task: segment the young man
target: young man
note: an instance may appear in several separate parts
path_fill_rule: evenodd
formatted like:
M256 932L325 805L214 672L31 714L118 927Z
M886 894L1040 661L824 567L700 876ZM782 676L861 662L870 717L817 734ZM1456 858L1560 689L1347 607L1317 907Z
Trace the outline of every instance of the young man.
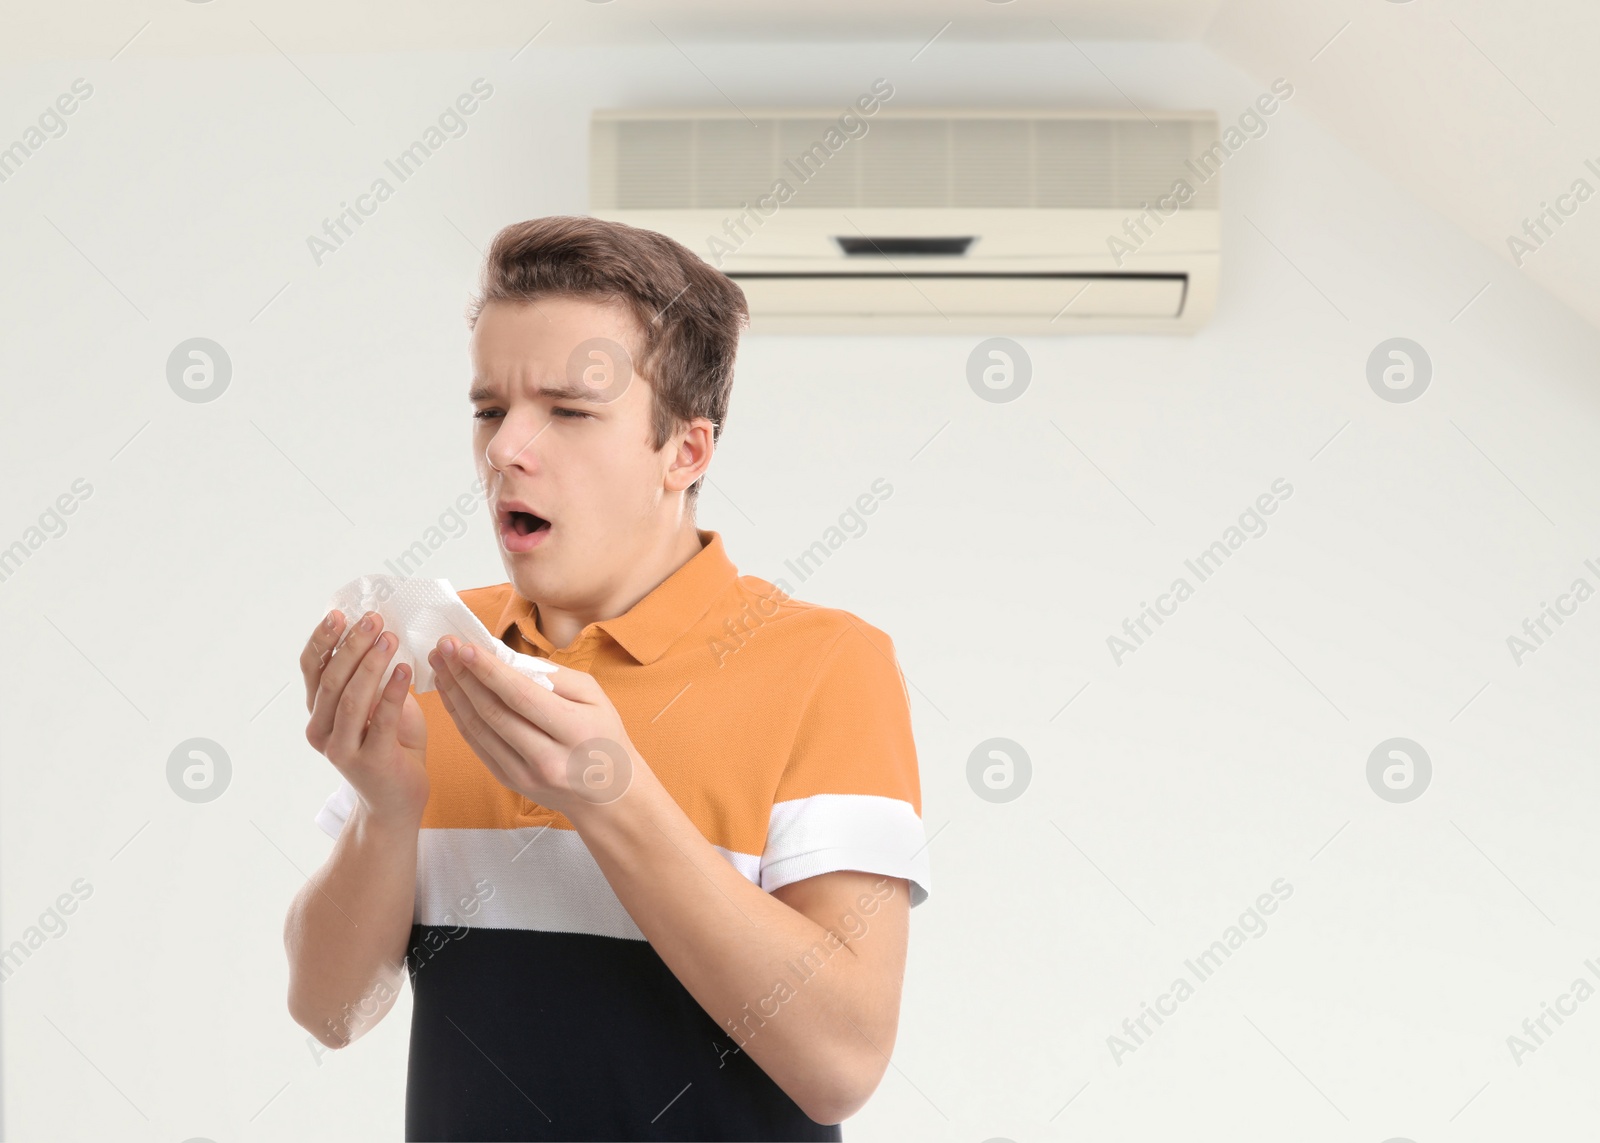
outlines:
M553 693L447 636L431 654L439 689L413 696L403 665L379 691L397 639L371 614L347 633L335 612L312 635L301 657L310 716L306 737L343 777L317 820L336 840L330 859L296 897L285 924L291 1016L329 1048L349 1044L389 1011L405 973L414 993L406 1104L406 1139L841 1139L838 1123L864 1105L884 1074L895 1040L911 907L927 897L927 861L908 697L889 636L850 613L795 600L770 582L736 572L717 533L696 527L693 506L726 415L739 333L749 315L739 287L676 242L649 231L583 217L550 217L507 227L494 240L470 317L474 456L494 514L508 583L461 592L462 601L511 649L554 661Z

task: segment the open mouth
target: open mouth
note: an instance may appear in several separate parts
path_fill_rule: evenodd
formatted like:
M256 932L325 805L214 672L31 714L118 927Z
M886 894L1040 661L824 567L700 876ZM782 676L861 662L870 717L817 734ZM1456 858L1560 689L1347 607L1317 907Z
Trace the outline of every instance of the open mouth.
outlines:
M509 515L509 523L511 528L516 534L524 536L550 528L550 521L528 512L512 510Z

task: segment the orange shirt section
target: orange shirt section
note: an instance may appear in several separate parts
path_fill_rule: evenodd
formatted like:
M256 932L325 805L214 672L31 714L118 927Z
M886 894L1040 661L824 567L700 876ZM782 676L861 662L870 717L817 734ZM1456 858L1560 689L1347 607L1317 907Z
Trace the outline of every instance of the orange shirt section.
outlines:
M518 596L510 583L461 591L460 598L489 629L513 649L593 674L616 706L634 745L708 841L731 851L762 855L774 804L821 794L868 794L903 800L921 815L920 790L906 687L888 635L848 612L791 599L763 578L738 574L715 531L699 530L703 549L624 615L588 625L568 648L556 650L536 627L536 606ZM427 719L430 796L422 824L424 829L509 829L543 825L570 830L567 819L498 784L458 732L435 691L417 696Z

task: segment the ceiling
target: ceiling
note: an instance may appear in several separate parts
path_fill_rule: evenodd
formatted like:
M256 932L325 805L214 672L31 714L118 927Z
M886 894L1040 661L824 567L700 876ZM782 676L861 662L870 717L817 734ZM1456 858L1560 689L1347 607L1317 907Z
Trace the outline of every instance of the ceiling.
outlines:
M1600 319L1600 71L1590 57L1600 40L1600 5L1588 0L1532 0L1512 6L1488 0L998 0L741 0L569 0L535 5L522 0L481 0L469 7L419 0L281 0L270 7L241 8L235 0L130 4L122 0L59 0L50 4L10 5L0 59L25 60L188 56L245 53L355 53L521 47L537 34L542 45L777 40L1027 41L1064 35L1080 39L1199 41L1263 83L1287 75L1296 86L1295 104L1355 151L1597 327ZM1507 242L1581 178L1598 193L1537 245L1515 254ZM1464 283L1464 298L1483 283Z
M1488 0L1364 2L1360 0L1226 0L1204 38L1209 47L1259 80L1290 74L1296 87L1295 105L1424 203L1448 218L1595 326L1600 327L1600 73L1592 56L1600 38L1600 7L1591 0L1533 0L1513 5ZM1566 198L1577 209L1534 248L1515 259L1506 239L1528 240L1523 226L1570 189L1583 178L1595 196L1585 204ZM1464 303L1484 282L1462 282ZM1475 305L1492 304L1492 291Z
M47 4L11 5L0 58L108 57L125 47L128 54L148 56L272 52L275 45L291 52L378 52L517 47L549 23L540 43L660 43L661 32L695 42L779 39L826 41L927 38L937 34L965 40L1026 40L1055 35L1051 20L1072 38L1192 40L1202 38L1222 0L905 0L806 0L786 3L769 0L573 0L532 5L525 0L480 0L469 8L426 0L284 0L245 10L225 0L138 6L115 0L62 0Z

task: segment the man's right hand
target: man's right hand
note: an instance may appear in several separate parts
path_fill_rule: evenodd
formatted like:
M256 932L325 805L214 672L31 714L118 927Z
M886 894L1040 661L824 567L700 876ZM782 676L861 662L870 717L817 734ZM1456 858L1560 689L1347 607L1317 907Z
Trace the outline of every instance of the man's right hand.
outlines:
M398 643L396 635L383 631L382 617L370 611L339 646L345 623L342 613L334 611L314 630L300 658L310 716L306 734L311 745L329 759L354 788L370 814L382 821L419 827L430 789L425 765L426 721L417 699L408 691L412 675L405 664L398 666L380 695L377 688Z

